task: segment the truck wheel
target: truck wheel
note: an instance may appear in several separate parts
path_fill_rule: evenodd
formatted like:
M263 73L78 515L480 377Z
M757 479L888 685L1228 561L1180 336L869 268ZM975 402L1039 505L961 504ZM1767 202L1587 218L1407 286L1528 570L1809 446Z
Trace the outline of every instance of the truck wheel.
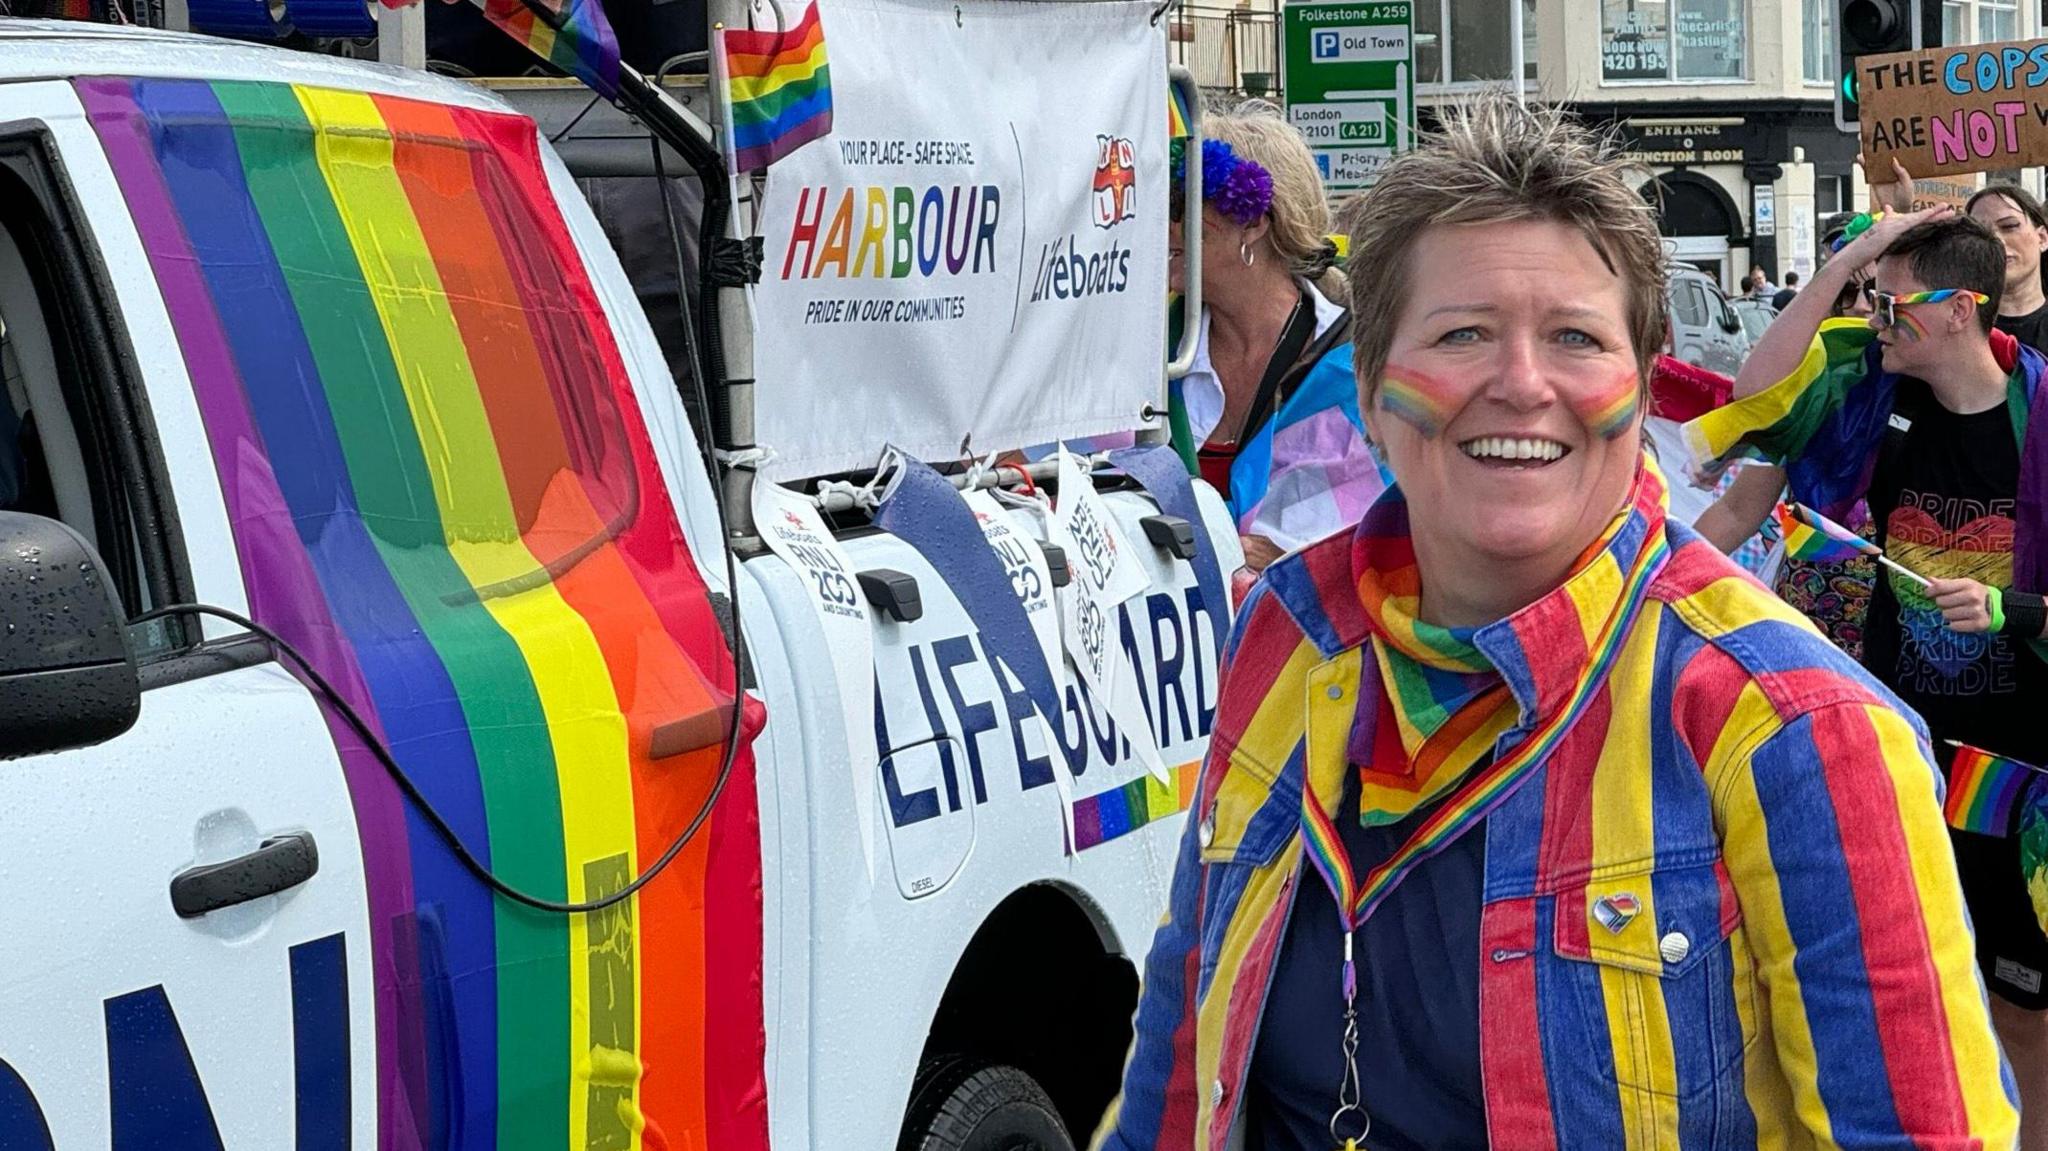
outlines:
M1015 1067L992 1064L959 1055L931 1059L921 1068L911 1098L898 1151L1074 1151L1055 1105L1033 1078Z

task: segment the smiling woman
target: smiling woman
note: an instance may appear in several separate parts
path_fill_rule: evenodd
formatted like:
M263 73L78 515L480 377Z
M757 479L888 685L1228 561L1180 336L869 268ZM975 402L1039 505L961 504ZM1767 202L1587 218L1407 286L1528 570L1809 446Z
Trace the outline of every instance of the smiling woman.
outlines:
M1645 373L1663 339L1661 245L1649 208L1625 183L1621 157L1561 116L1490 95L1447 116L1442 130L1389 165L1361 210L1350 254L1360 412L1395 481L1356 527L1273 563L1241 608L1167 917L1151 949L1123 1093L1098 1145L1110 1148L1535 1147L1747 1148L1805 1142L2009 1146L2018 1119L1987 1015L1920 723L1708 543L1666 519L1663 479L1640 446Z

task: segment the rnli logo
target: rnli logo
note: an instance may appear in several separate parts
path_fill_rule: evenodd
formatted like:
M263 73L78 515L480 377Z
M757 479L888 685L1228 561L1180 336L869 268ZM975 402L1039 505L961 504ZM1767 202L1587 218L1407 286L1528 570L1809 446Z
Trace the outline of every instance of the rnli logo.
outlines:
M1127 138L1098 135L1098 159L1093 178L1093 216L1095 225L1100 228L1110 228L1136 215L1136 163L1133 142Z

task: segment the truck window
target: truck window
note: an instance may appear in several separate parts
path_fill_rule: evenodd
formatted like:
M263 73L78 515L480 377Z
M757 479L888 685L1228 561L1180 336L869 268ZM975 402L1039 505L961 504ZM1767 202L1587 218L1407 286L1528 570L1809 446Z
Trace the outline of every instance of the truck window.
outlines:
M1687 279L1679 279L1672 282L1671 293L1675 310L1680 324L1689 327L1704 326L1708 321L1704 298L1697 284Z
M0 131L0 381L0 509L60 519L93 544L130 615L186 597L174 593L185 584L167 528L147 422L113 322L112 301L71 211L67 186L40 129ZM157 661L186 649L185 627L167 619L138 626L129 639L139 662Z

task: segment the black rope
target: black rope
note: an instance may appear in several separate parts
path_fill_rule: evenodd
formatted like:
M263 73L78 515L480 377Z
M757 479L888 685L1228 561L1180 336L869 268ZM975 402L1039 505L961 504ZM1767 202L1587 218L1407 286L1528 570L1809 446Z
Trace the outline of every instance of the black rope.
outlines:
M720 769L711 791L690 823L654 863L623 888L599 899L573 903L535 897L501 880L479 860L426 797L350 703L296 647L268 627L231 610L197 603L166 605L131 618L131 626L175 615L211 615L234 624L264 639L278 655L288 659L340 715L466 869L499 895L529 907L557 914L582 914L604 910L633 896L672 862L705 823L727 784L736 757L744 698L740 691L739 655L735 654L735 690L732 701L732 713ZM735 631L739 605L734 601Z

